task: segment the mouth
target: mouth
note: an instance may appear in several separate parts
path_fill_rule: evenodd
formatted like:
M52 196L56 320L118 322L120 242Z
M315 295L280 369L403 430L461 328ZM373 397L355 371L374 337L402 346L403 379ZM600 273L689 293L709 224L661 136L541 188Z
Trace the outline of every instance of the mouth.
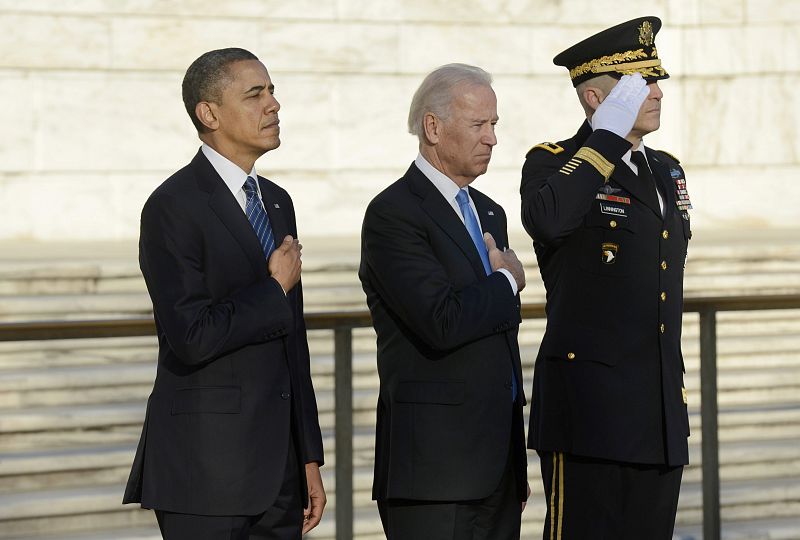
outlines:
M263 126L262 129L266 129L275 128L279 129L279 126L280 122L277 118L276 120Z

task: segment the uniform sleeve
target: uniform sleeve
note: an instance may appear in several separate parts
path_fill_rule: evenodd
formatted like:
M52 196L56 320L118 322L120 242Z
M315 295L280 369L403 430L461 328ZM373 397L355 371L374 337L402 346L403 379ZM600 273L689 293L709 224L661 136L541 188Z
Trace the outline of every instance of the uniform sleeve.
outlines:
M379 199L371 203L366 212L362 233L362 270L367 272L371 283L386 306L419 338L432 349L442 351L452 349L493 334L503 332L520 323L519 303L504 275L498 271L463 288L457 288L449 279L446 271L437 258L428 240L426 231L413 214Z
M524 228L535 241L545 246L557 246L579 226L585 214L589 211L596 192L610 177L616 164L632 145L628 141L606 130L597 130L590 135L583 146L568 160L560 155L543 150L534 150L529 153L523 166L520 192L522 201L521 215Z
M204 269L204 251L201 228L180 207L174 198L164 193L150 198L142 211L140 242L140 264L153 304L155 317L171 349L180 361L188 365L200 365L214 360L227 353L249 344L260 343L281 337L287 334L294 323L291 307L279 283L269 276L265 267L264 278L238 290L233 291L224 298L214 298L206 285Z

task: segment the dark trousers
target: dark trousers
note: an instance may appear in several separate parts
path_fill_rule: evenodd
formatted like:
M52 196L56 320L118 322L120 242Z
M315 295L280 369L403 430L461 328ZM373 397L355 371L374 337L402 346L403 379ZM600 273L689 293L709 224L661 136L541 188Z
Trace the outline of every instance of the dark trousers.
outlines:
M667 540L672 539L683 467L632 464L577 456L558 452L539 452L547 506L547 511L542 540Z
M520 536L521 502L515 486L514 467L510 456L500 483L494 492L486 498L474 501L436 502L413 500L378 500L378 507L387 540L518 540Z
M300 540L303 521L303 511L304 503L301 499L302 487L298 461L295 454L294 444L290 443L283 484L273 505L262 513L254 516L216 516L184 514L154 510L164 540Z

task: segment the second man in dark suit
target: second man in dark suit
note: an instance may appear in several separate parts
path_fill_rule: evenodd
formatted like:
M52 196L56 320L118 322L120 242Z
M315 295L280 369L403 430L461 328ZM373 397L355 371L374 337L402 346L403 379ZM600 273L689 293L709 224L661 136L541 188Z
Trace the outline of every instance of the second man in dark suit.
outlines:
M373 495L378 504L386 536L391 540L518 539L522 502L526 500L526 462L522 416L523 396L517 333L520 317L519 291L526 285L522 265L508 246L505 212L497 203L468 185L487 170L495 143L496 103L489 73L472 66L451 63L430 73L412 98L408 130L419 138L419 154L403 177L384 190L369 205L363 222L360 276L377 334L380 392L378 408Z

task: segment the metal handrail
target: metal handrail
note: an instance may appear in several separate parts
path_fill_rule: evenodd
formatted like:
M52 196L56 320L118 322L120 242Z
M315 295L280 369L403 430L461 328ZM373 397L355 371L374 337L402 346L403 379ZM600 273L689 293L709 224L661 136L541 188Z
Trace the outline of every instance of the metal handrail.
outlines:
M708 540L719 540L721 532L720 505L716 347L716 313L724 311L800 309L800 294L793 294L698 297L685 297L683 311L699 313L700 347L703 519L703 537ZM371 326L371 319L368 310L306 313L304 317L308 330L330 330L334 332L335 398L336 538L341 539L353 538L352 389L352 329ZM121 319L51 321L38 321L14 323L0 323L0 341L20 341L143 336L155 334L155 324L152 316ZM545 303L534 303L521 306L522 319L545 318Z

